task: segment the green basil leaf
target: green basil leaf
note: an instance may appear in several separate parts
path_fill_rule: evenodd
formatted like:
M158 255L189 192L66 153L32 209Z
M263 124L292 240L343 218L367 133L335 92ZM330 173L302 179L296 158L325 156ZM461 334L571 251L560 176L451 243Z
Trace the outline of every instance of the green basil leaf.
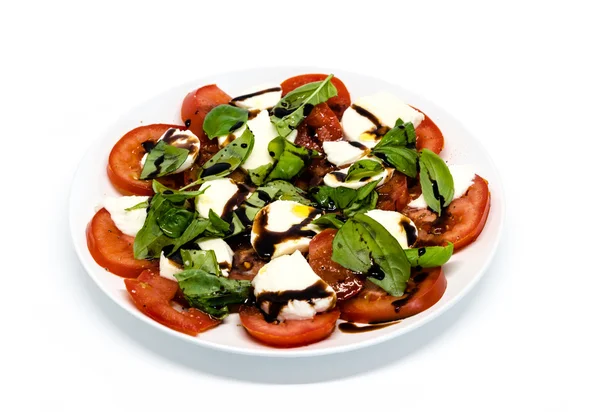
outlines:
M204 120L203 129L207 136L211 139L215 137L226 135L242 127L248 120L248 111L244 109L228 105L219 105L211 110L206 116Z
M181 236L194 218L194 213L184 209L172 208L157 218L157 222L164 234L171 238L177 238Z
M179 238L173 240L171 244L172 248L168 254L170 256L176 252L179 248L188 243L196 239L208 229L211 223L208 220L199 218L195 218L190 224Z
M434 267L438 267L448 262L454 252L453 243L449 242L446 246L437 246L417 248L405 249L404 251L412 267L430 268Z
M225 277L215 275L199 269L187 269L175 275L181 289L190 306L197 308L216 318L223 318L227 316L229 312L227 305L232 304L243 303L249 298L251 289L251 281L229 279Z
M336 214L325 214L320 217L312 221L312 224L315 224L321 227L330 228L340 229L345 223L339 219Z
M161 139L156 145L148 154L144 163L140 176L140 180L145 180L166 175L175 172L185 161L189 153L189 150L169 145L162 140Z
M204 193L208 188L208 187L202 190L194 191L183 191L171 189L157 181L153 179L152 186L154 192L161 195L173 203L180 203L185 200L192 199Z
M445 162L436 154L428 149L423 149L420 153L419 157L420 177L420 182L424 198L428 206L437 213L440 214L442 209L450 204L454 195L454 183L453 178Z
M173 206L167 199L160 195L155 195L151 200L149 209L143 226L137 234L135 238L133 247L134 257L137 259L156 258L160 257L160 254L164 246L171 244L172 240L165 236L164 233L158 224L157 219L173 207Z
M410 264L403 250L397 240L380 224L371 218L363 214L357 214L343 225L334 238L332 260L351 270L366 274L372 282L379 286L392 296L401 296L404 292L408 280L410 276Z
M274 125L280 136L285 137L291 133L311 111L314 106L327 101L328 99L337 95L337 90L331 82L332 74L322 81L306 84L292 91L285 96L277 103L273 109L273 115L270 120Z
M384 167L377 161L365 159L356 162L350 167L347 173L345 180L346 182L353 181L361 180L361 179L374 176L384 171Z
M389 130L373 149L377 149L390 146L397 147L405 147L414 148L416 143L416 134L414 126L411 122L405 123L399 118L396 122L394 127Z
M273 163L268 163L258 167L254 169L249 170L248 173L253 184L257 186L262 185L273 168Z
M180 253L184 264L184 269L198 269L214 275L220 275L221 273L218 261L217 260L215 252L212 250L192 250L182 249Z
M302 171L305 166L305 162L303 159L292 153L286 151L281 154L279 159L274 166L267 178L269 180L275 180L279 179L290 180Z
M281 180L274 180L257 189L267 193L274 193L270 196L272 200L291 200L306 205L313 206L313 203L305 197L306 192L289 182Z
M125 209L125 211L131 211L141 209L147 209L149 205L149 201L147 200L142 202L141 202L131 207Z
M346 216L351 216L357 213L361 213L375 208L378 199L378 195L375 189L381 180L371 182L364 186L358 189L353 189L345 187L338 187L334 188L326 186L321 186L315 187L310 190L310 194L320 208L331 211L340 210Z
M404 147L385 146L377 149L373 149L372 153L397 170L410 177L416 177L417 173L417 163L418 155L415 150Z
M228 223L219 216L211 209L209 211L209 216L210 226L207 231L214 234L220 235L220 237L224 236L228 232L230 228L230 224Z
M199 179L185 186L182 191L194 186L201 184L206 181L215 179L227 176L241 165L247 158L252 151L254 146L254 134L247 128L243 134L218 152L203 165L199 175Z

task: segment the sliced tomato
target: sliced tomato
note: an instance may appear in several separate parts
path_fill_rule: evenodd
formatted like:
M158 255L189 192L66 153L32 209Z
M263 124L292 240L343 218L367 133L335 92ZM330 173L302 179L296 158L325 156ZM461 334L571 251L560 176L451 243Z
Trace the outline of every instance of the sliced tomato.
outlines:
M182 128L181 126L166 124L151 124L153 125L142 126L134 129L125 134L115 145L111 151L109 157L107 171L108 177L115 188L124 195L153 195L151 180L139 180L142 168L141 160L146 152L142 144L145 142L155 142L170 128ZM170 187L174 187L179 184L179 176L166 176L159 179L162 183Z
M278 323L270 323L266 321L259 309L253 306L243 305L240 309L239 315L242 325L251 336L262 343L272 346L279 347L295 347L304 346L324 339L330 335L333 331L340 314L339 310L335 309L331 311L316 315L313 319L303 320L290 320Z
M479 235L485 226L490 208L490 195L488 183L477 174L472 185L463 196L451 202L449 206L443 210L440 217L428 209L405 209L404 214L410 217L418 228L418 244L422 246L435 245L444 245L448 242L452 242L456 251L472 243Z
M338 302L346 300L358 294L363 289L364 281L359 275L335 262L331 259L333 251L333 243L337 230L328 228L317 235L310 241L308 257L309 263L314 272L332 287L336 293Z
M343 134L341 125L335 114L326 103L321 103L313 108L310 113L298 128L298 134L295 140L295 143L317 151L322 151L322 142L327 141L333 141L342 139Z
M444 146L444 138L442 132L434 122L424 113L420 109L414 108L421 112L425 117L424 119L415 130L417 135L416 144L417 149L420 150L426 148L437 154L441 152Z
M139 310L156 321L172 329L194 336L209 329L218 325L220 321L212 318L203 312L193 308L188 309L181 311L175 309L171 304L179 289L177 282L162 277L150 270L146 270L136 279L125 279L126 288L130 295L134 303Z
M367 281L364 290L352 299L342 302L338 305L341 312L341 318L350 322L365 323L377 323L397 320L409 317L419 313L433 306L442 296L445 291L447 283L446 279L441 268L434 268L420 270L412 275L404 295L400 297L393 297L372 282Z
M376 208L378 209L396 211L401 211L408 204L410 200L406 176L399 172L395 171L392 177L385 183L377 189L378 197Z
M86 232L87 243L90 253L96 262L110 272L123 277L137 277L144 269L158 268L158 261L138 260L133 257L133 246L134 238L124 234L119 230L112 220L109 212L103 208L96 213L88 225Z
M350 95L344 83L336 77L332 77L331 83L337 88L337 95L329 99L327 103L336 115L338 119L341 119L344 112L350 105L351 103ZM281 84L282 90L282 95L284 96L291 91L305 84L324 80L328 76L324 74L307 74L303 75L295 76L286 80Z
M298 176L294 182L295 186L303 190L307 190L311 187L317 186L321 184L325 175L337 169L323 157L317 157L319 158L314 158L304 171Z

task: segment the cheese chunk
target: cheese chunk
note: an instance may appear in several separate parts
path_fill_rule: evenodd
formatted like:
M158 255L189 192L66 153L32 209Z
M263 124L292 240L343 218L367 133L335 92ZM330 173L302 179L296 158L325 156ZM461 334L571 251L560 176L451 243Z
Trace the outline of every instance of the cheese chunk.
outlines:
M232 267L234 253L230 246L222 239L218 238L208 238L196 242L201 250L213 250L215 253L217 261L221 269L221 274L226 277L229 276L229 272Z
M105 198L102 206L109 212L114 223L120 231L129 236L135 237L144 224L147 214L145 207L127 211L126 209L130 208L144 202L148 201L149 197L145 196L124 196L122 197L109 197Z
M416 241L418 231L416 226L410 218L398 212L376 209L367 212L366 215L379 223L395 238L403 249L406 249L413 246Z
M200 186L200 191L205 190L203 194L197 196L195 201L196 209L201 217L208 218L211 209L220 217L227 213L226 207L229 202L239 191L238 185L231 178L221 178L208 181L204 183Z

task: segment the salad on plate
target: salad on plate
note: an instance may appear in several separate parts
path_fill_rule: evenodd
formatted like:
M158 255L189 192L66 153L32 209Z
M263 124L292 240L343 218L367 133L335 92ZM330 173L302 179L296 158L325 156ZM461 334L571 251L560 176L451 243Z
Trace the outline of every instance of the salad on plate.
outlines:
M181 108L181 124L153 124L137 127L121 137L111 150L107 166L108 177L122 197L105 197L86 230L88 248L94 260L112 274L123 277L131 300L140 311L166 327L194 336L220 325L227 316L238 312L241 325L255 340L273 347L298 347L329 338L341 318L340 330L347 332L368 331L420 313L434 305L447 290L443 267L456 252L474 242L485 226L490 207L489 183L469 165L448 165L439 155L445 146L442 132L425 113L385 91L352 99L343 81L333 75L303 74L283 81L249 88L244 94L233 97L212 83L185 95Z

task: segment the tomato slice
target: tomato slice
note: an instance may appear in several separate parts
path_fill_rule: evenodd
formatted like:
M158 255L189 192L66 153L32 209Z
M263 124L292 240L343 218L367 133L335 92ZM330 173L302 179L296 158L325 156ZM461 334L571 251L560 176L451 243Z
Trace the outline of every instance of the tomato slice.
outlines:
M438 268L426 269L417 272L412 275L405 294L400 297L391 296L372 282L367 282L362 292L352 299L342 302L338 306L341 312L341 318L350 322L365 323L377 323L397 320L409 317L419 313L433 306L442 296L445 291L447 282L442 270L439 266Z
M364 284L364 280L352 271L333 261L331 258L333 251L333 240L338 230L328 228L317 235L310 241L308 257L309 263L314 272L332 287L336 293L337 301L344 301L358 294L362 289Z
M435 245L444 245L448 242L452 242L456 251L472 243L479 235L485 226L490 208L490 194L488 184L484 179L477 175L465 195L451 202L449 206L443 210L440 217L428 209L405 209L404 213L411 218L419 230L418 237L418 244L422 246Z
M437 154L441 152L444 146L444 138L442 132L434 122L424 113L420 109L414 108L425 116L424 120L419 125L415 130L417 137L416 142L416 146L418 150L426 148Z
M172 329L194 336L209 329L218 325L220 321L212 318L203 312L194 308L181 311L176 310L171 304L179 289L177 282L160 276L150 270L146 270L140 274L137 279L125 279L126 288L130 295L134 303L139 310L156 321Z
M324 339L330 335L333 331L340 314L339 310L335 309L334 310L316 315L313 319L301 320L290 320L278 323L267 323L259 309L253 306L243 305L240 309L239 315L242 325L251 336L262 343L272 346L279 347L295 347L304 346Z
M298 134L295 140L296 144L315 150L322 152L322 142L327 141L333 141L342 139L343 133L341 125L335 114L326 103L321 103L313 108L309 115L306 118L298 127Z
M350 105L351 103L350 95L344 83L336 77L332 77L331 83L336 87L338 94L327 101L328 105L333 111L340 121L344 112ZM324 80L328 76L324 74L305 74L292 77L286 80L281 84L282 90L282 95L284 96L291 91L305 84Z
M148 141L155 142L170 128L182 128L181 126L165 124L151 124L153 125L142 126L134 129L125 134L115 145L111 151L108 162L107 173L111 182L116 189L123 194L128 195L152 195L153 191L151 185L151 180L139 180L142 168L141 160L146 152L141 144ZM166 176L157 180L164 184L171 187L175 187L178 183L178 176Z
M392 177L385 183L377 189L378 195L378 199L376 207L378 209L396 211L401 211L410 201L410 197L408 189L407 179L405 175L397 171L395 171Z
M96 213L87 227L86 234L88 248L92 256L96 262L107 270L121 277L137 277L144 269L158 268L158 261L138 260L133 257L133 246L134 238L124 234L118 229L111 218L110 214L107 210L103 208Z

